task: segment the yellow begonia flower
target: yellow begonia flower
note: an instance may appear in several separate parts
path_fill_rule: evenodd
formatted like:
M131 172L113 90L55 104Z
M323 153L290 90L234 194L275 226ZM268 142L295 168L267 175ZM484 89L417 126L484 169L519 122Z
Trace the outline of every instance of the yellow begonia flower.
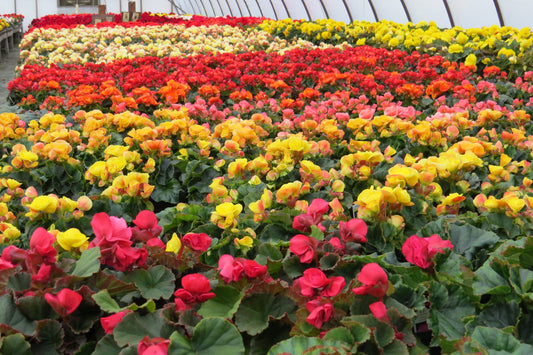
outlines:
M466 57L465 61L465 65L469 66L473 66L476 67L477 62L477 58L474 54L470 54Z
M1 222L0 225L0 242L5 242L7 238L7 240L13 240L19 237L21 234L20 230L11 224L6 222Z
M218 227L224 229L234 226L237 222L236 218L241 212L243 208L241 204L234 204L230 202L226 202L217 206L215 211L212 212L211 219L212 222L217 224Z
M78 248L81 250L86 250L89 244L88 237L84 235L81 231L76 228L71 228L64 232L59 232L56 237L56 240L61 247L65 250L69 251L74 248Z
M29 210L49 213L53 213L57 210L58 204L58 198L54 196L46 195L36 197L29 206Z
M168 252L178 253L181 248L181 242L176 233L173 233L171 239L167 242L165 251Z
M398 164L389 169L387 179L387 185L393 187L398 186L405 187L406 184L411 187L415 186L418 182L419 178L418 175L419 175L417 170L413 168L401 165L402 164Z
M234 241L235 246L245 252L249 249L253 247L253 239L249 236L245 236L245 237L238 239L240 238L235 238Z
M464 50L462 45L458 44L451 44L448 48L448 52L451 53L463 53Z

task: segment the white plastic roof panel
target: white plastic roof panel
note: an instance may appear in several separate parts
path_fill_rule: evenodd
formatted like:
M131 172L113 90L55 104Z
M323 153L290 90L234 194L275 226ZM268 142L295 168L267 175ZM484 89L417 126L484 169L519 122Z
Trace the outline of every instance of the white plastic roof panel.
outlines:
M347 23L351 23L353 20L353 16L347 2L352 2L346 0L342 1L336 0L322 0L323 3L330 18ZM352 16L352 18L349 17Z
M533 27L533 20L532 22L533 14L531 8L533 1L531 0L499 0L499 6L501 10L503 19L505 25L511 25L517 28L529 27ZM529 11L527 10L529 7Z
M404 0L405 3L409 11L411 18L411 22L416 24L422 21L430 22L431 21L435 22L439 27L452 27L449 17L446 10L446 7L442 0L427 0L423 1L415 0Z
M302 1L285 1L285 3L289 12L291 18L294 19L304 19L309 20L309 17L305 8Z
M328 18L349 23L355 20L370 21L388 20L400 23L412 22L416 24L422 21L428 22L433 21L440 27L448 27L459 26L465 28L489 26L495 25L500 26L504 25L518 28L533 27L533 0L173 0L183 9L193 14L212 16L262 16L274 19L282 19L287 18L313 20ZM149 11L150 3L164 0L145 0L145 10Z
M372 0L372 2L379 20L386 20L393 21L399 23L403 23L408 22L408 17L407 19L406 13L402 5L401 1L397 0Z
M307 8L308 13L309 11L310 19L313 20L326 18L330 17L326 13L325 7L321 4L320 0L304 0L303 3Z
M499 25L499 21L497 12L495 8L495 4L492 0L490 5L488 0L447 0L456 26L467 28L468 27L479 27L495 25Z

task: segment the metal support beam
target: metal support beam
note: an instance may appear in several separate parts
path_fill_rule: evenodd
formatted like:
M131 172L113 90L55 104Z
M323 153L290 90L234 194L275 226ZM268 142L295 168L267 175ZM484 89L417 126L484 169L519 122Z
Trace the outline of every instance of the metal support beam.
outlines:
M272 0L269 0L272 8L274 12L276 20L279 20L279 18L276 10L272 2Z
M258 8L259 8L260 14L261 12L261 17L264 17L264 14L262 8L259 3L258 0L255 0L256 3Z
M451 11L448 3L447 0L443 0L443 3L445 7L450 23L451 27L454 27L455 25L453 17L451 13Z
M412 22L412 20L409 12L404 0L400 0L405 13L409 22Z
M302 3L304 7L308 17L309 22L310 21L312 21L309 10L308 10L305 0L301 0Z
M212 3L212 0L209 0L209 3L211 7L213 12L213 16L216 16L216 12Z
M373 0L368 0L368 2L370 6L376 22L379 22L379 20L376 10L372 1Z
M290 12L289 12L288 8L285 3L285 0L281 0L285 10L287 14L287 17L291 18Z
M322 0L320 0L320 3L323 9L326 16L326 18L330 18L329 14L326 7L325 6Z
M203 0L200 0L200 2L204 10L204 16L208 16L208 15L204 2L203 4Z
M234 15L231 7L228 0L225 0L227 5L230 12L231 17L234 17Z
M252 16L252 14L246 0L243 0L246 8L248 12L249 16Z
M345 8L349 17L350 21L351 24L353 22L353 18L349 7L348 6L346 2L346 0L342 0Z
M500 27L501 27L505 26L501 10L499 4L498 0L493 0L498 17L500 25Z
M243 17L242 9L241 8L238 1L236 0L234 0L237 5L240 15L240 17Z

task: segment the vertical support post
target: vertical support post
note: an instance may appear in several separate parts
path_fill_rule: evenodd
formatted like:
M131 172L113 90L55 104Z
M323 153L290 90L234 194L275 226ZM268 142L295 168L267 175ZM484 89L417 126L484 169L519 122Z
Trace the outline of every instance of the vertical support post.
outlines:
M312 21L309 10L308 10L305 0L301 0L302 3L304 7L309 21Z

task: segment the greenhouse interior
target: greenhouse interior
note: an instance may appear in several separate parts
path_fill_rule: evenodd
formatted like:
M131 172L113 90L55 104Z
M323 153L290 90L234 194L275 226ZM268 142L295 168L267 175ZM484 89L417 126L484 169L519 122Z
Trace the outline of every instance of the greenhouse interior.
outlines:
M0 1L0 354L191 355L365 354L405 355L436 354L533 354L533 16L532 0L4 0Z

